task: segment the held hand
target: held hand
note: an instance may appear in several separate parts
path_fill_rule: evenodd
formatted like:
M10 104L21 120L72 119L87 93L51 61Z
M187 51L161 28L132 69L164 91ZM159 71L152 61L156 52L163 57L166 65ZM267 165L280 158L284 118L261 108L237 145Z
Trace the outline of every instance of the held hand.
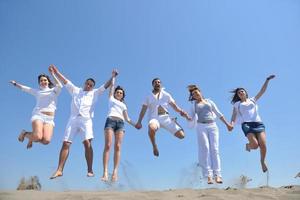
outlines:
M275 75L271 75L267 77L267 80L271 80L271 79L275 78Z
M140 123L136 123L135 128L137 129L141 129L142 128L142 124Z
M186 118L188 121L192 121L192 118L190 116L186 116Z
M50 68L52 68L50 69L54 72L52 73L57 73L58 71L57 67L55 65L52 64L48 67Z
M232 131L234 127L230 124L229 125L228 123L227 128L230 133Z
M115 77L120 73L116 70L118 69L113 69L112 73L112 77Z
M49 73L53 74L54 72L52 63L48 68Z

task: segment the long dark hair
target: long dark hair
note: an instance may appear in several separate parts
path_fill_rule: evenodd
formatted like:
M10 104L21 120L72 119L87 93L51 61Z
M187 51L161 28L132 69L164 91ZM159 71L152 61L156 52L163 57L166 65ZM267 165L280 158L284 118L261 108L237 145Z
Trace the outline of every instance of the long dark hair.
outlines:
M48 86L49 88L53 88L54 86L53 82L51 80L48 75L44 74L40 74L38 77L38 84L40 84L40 79L43 77L47 78L48 82L49 82Z
M119 101L124 102L125 96L125 90L119 85L115 88L114 92L114 96L117 90L121 90L123 92L123 96L121 100Z
M238 97L238 93L240 90L244 90L246 94L246 98L248 98L248 94L246 90L243 88L239 87L235 89L234 89L231 91L229 92L233 93L232 100L231 99L231 104L233 104L241 100L239 96Z
M190 95L189 93L189 97L188 100L190 101L194 101L195 100L192 95L193 91L198 90L200 92L202 91L197 87L199 86L193 85L188 85L187 87L189 91Z

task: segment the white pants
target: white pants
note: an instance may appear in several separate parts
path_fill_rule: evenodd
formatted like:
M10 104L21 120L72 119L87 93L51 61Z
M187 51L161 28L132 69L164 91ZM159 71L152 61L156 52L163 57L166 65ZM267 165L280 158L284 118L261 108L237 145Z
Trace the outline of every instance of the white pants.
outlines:
M219 130L216 124L217 123L213 123L207 124L197 123L196 129L197 133L198 141L198 157L199 163L202 169L203 176L206 177L221 176L220 156L219 155Z

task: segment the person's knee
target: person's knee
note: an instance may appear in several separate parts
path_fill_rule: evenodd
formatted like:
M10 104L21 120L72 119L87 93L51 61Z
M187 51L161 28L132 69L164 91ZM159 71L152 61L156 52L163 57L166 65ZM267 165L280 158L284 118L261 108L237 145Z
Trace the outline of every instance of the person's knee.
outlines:
M109 142L105 144L104 149L106 151L110 151L111 145L112 145L111 142Z
M267 148L265 143L260 143L259 145L260 149L266 149Z
M258 143L252 143L251 148L254 149L258 149L259 146Z
M157 129L157 125L154 123L150 123L148 126L149 132L155 132Z
M67 150L70 148L71 143L69 142L63 142L62 149Z
M85 148L88 149L92 148L92 144L90 140L85 140L83 143Z
M211 147L211 154L214 156L218 156L219 154L219 149L217 147L213 147L212 149Z
M114 146L114 150L116 151L120 151L121 149L121 144L120 143L116 143Z
M175 134L176 137L180 139L184 139L185 135L183 131L181 129L179 132L178 130Z
M42 144L47 145L51 142L49 141L51 140L43 138L41 142Z
M40 132L33 132L32 136L32 140L38 142L36 141L41 141L43 138L42 133Z

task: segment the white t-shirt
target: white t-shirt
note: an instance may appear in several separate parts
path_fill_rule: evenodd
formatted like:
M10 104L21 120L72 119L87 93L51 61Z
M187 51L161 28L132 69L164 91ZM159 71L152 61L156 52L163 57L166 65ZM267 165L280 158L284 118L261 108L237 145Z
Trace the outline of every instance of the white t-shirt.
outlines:
M175 101L169 93L163 90L162 89L159 95L159 99L157 99L157 95L155 95L151 92L152 93L148 96L146 98L143 104L144 105L146 105L149 110L148 111L148 117L149 121L154 118L157 118L158 116L158 108L159 106L163 107L166 112L168 112L168 108L170 103Z
M112 96L109 98L108 109L108 115L106 116L111 117L117 117L122 119L123 120L124 120L123 111L127 110L127 109L126 105L122 102L116 99Z
M74 117L80 115L85 118L93 118L94 114L94 110L95 104L98 98L105 90L105 89L104 85L103 85L96 89L94 89L90 91L85 91L81 88L75 86L69 79L65 85L72 97L71 110L71 117Z
M258 107L254 97L250 98L248 98L245 102L241 102L239 101L234 104L234 108L236 109L237 113L237 118L238 116L237 122L241 123L246 122L261 122L261 119L258 113Z
M35 89L25 86L21 86L21 90L35 96L36 100L36 105L33 110L33 114L39 112L55 112L57 103L57 97L60 93L61 92L61 88L60 86L56 86L52 88L45 88Z

